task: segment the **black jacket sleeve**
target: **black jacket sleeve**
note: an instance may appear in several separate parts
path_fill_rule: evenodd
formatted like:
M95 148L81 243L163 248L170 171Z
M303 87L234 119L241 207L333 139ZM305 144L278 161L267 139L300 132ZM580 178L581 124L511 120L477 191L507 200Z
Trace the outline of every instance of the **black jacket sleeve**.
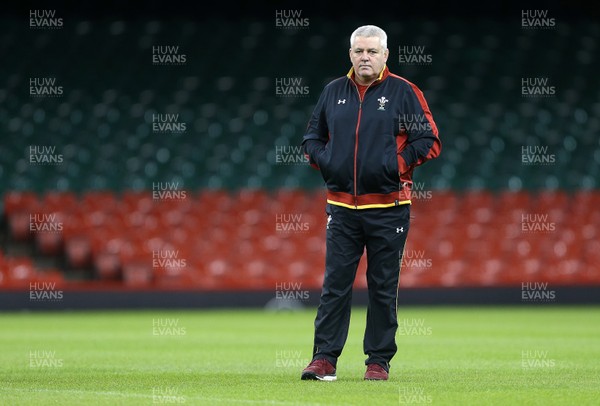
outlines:
M309 120L305 134L302 143L305 153L308 155L310 164L318 167L318 157L329 140L329 134L326 117L325 104L327 97L327 88L325 88L318 101Z
M404 161L405 165L401 165L399 173L403 173L415 166L419 165L429 159L438 156L441 145L438 135L438 131L428 106L421 91L416 86L411 85L403 100L403 110L408 122L405 126L405 130L407 134L407 145L399 154Z

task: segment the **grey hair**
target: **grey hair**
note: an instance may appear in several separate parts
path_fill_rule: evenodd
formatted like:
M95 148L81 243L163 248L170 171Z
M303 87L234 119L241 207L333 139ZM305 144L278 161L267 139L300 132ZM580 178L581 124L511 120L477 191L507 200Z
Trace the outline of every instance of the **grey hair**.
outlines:
M379 37L381 46L383 49L387 49L387 36L386 32L382 29L376 26L372 25L366 25L359 27L351 34L350 41L350 47L352 47L357 36L364 37Z

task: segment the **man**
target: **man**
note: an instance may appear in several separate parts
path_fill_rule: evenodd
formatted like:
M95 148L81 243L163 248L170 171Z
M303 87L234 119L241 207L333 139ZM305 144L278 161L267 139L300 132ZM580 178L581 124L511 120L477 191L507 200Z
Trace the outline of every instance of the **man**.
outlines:
M367 253L368 310L363 344L367 368L365 380L387 380L391 360L397 350L395 339L397 328L397 299L400 265L409 227L411 185L414 168L439 155L441 147L437 129L422 92L411 82L389 72L386 63L389 53L386 33L379 27L367 25L358 28L351 34L349 54L352 66L348 74L329 83L324 89L310 119L302 144L312 166L319 169L327 186L326 266L321 296L316 318L312 361L302 372L302 380L336 380L336 364L347 338L350 318L352 289L359 261L365 248Z

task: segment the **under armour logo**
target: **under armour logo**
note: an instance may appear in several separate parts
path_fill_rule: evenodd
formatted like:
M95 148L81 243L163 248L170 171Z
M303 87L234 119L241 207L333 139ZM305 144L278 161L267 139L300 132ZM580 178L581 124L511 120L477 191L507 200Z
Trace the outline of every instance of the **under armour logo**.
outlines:
M403 227L399 227L401 228L396 228L396 233L403 233L404 231Z
M338 103L338 105L340 104L344 104L346 103L346 99L338 99L337 105Z
M329 229L329 226L332 219L332 216L330 215L328 215L326 228Z

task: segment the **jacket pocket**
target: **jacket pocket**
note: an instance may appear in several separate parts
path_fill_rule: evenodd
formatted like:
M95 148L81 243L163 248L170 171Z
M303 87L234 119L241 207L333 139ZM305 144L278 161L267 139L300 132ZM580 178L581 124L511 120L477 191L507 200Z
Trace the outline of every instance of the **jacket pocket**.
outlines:
M328 169L330 158L329 148L326 146L316 155L316 162L318 166L324 181L327 183L330 178Z
M398 163L398 155L395 150L391 151L388 150L385 155L385 166L386 176L396 181L400 180L399 168Z

